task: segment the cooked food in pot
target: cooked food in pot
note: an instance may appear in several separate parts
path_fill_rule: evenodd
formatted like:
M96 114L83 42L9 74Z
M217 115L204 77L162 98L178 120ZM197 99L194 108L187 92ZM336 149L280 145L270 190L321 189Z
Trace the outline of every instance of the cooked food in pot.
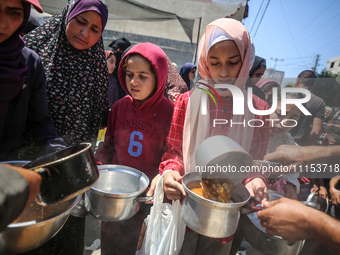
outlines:
M232 193L233 185L228 179L212 178L213 179L204 178L200 183L200 187L196 187L191 189L191 191L198 195L210 200L223 203L232 203L231 195Z

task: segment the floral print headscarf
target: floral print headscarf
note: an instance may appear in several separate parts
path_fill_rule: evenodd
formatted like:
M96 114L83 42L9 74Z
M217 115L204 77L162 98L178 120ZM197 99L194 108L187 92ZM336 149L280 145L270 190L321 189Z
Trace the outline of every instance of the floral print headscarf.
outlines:
M101 121L103 114L107 109L107 94L109 79L106 63L104 47L102 37L98 41L95 45L88 49L84 50L78 50L72 47L68 41L66 35L66 29L68 17L70 11L74 5L87 0L79 0L77 1L71 1L65 8L61 14L55 16L51 19L25 36L26 46L37 52L40 56L45 70L47 81L46 86L50 113L55 126L59 134L69 145L82 142L95 142L100 126ZM90 0L99 6L98 11L103 20L107 15L107 6L103 0Z

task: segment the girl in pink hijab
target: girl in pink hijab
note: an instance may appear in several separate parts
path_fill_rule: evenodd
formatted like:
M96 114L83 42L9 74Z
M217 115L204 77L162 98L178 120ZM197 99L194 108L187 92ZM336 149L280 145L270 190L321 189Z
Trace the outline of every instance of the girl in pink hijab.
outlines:
M168 151L163 156L160 166L160 173L164 175L164 190L168 199L180 199L186 194L181 183L182 176L186 173L195 171L195 152L200 143L210 136L223 135L230 137L243 147L255 159L263 159L267 149L269 129L265 116L255 115L249 111L246 102L242 102L245 111L244 115L233 115L233 97L229 89L223 88L216 88L216 84L227 84L236 86L241 90L245 99L248 97L245 87L251 65L252 49L250 36L246 28L238 20L223 18L214 21L207 26L199 45L198 54L198 67L199 75L203 78L195 89L179 96L175 103L172 122L167 140ZM218 240L203 236L190 231L186 233L180 254L229 254L233 236L226 237ZM252 195L260 202L266 198L266 177L254 175L243 182ZM258 110L267 109L267 104L254 95L252 101L254 108ZM224 119L239 123L244 121L245 125L214 125L214 119ZM264 125L260 127L246 125L250 119L254 120L263 121ZM215 98L216 104L207 91ZM202 108L207 109L203 114Z

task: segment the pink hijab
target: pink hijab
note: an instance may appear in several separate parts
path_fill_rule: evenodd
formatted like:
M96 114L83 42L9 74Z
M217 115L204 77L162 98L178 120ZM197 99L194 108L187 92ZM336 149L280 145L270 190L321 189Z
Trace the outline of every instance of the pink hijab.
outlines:
M198 69L199 73L202 78L212 78L208 68L207 57L209 49L217 42L225 40L233 40L236 44L241 55L242 62L242 66L237 79L234 85L243 90L245 106L245 115L234 115L233 121L238 122L251 119L255 116L250 113L246 104L247 95L245 90L245 86L252 63L251 62L252 51L251 40L248 31L242 23L236 20L228 18L221 18L207 25L205 32L200 41L198 51ZM195 152L200 143L210 136L210 115L208 109L208 114L202 115L201 112L202 102L207 102L207 94L199 89L195 89L190 97L186 112L183 134L183 156L185 173L195 171ZM228 136L241 145L245 150L249 152L252 141L253 133L253 128L238 125L231 127ZM224 93L219 91L219 95Z
M234 84L242 89L245 85L246 79L249 75L249 71L251 67L251 58L252 54L251 45L251 40L248 32L245 26L240 22L236 20L228 18L221 18L207 25L205 32L200 41L198 51L198 69L199 73L202 78L212 78L208 69L207 56L212 43L212 39L211 38L212 34L217 27L225 32L236 44L240 52L242 60L242 67L239 74L238 78L246 78L244 79L240 79Z

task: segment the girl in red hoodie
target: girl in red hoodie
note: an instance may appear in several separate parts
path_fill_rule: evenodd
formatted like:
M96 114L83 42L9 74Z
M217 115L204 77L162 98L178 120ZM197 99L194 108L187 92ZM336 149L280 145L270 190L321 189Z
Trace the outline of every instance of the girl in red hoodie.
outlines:
M96 161L105 164L115 164L129 166L137 169L143 172L152 180L158 173L158 169L161 158L165 150L166 138L169 130L172 117L173 105L164 95L167 76L167 61L165 53L156 45L149 43L142 43L134 46L129 50L120 63L118 71L119 80L127 95L113 105L109 116L107 129L104 142L100 144L96 154L95 155ZM135 254L138 238L143 221L149 212L149 206L146 208L141 208L139 212L132 218L125 221L112 223L102 222L102 254ZM151 196L154 194L146 194Z

